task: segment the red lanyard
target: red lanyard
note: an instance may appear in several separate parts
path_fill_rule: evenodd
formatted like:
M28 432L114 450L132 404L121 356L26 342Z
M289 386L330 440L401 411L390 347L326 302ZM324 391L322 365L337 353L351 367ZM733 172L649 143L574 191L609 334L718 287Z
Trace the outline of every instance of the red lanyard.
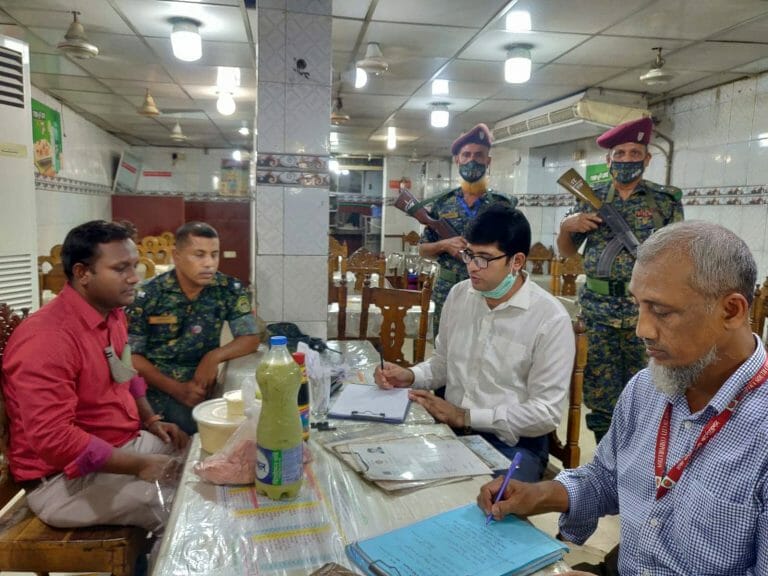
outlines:
M699 436L693 449L681 459L665 474L665 470L669 444L672 403L668 404L661 420L657 436L655 458L655 478L657 489L656 500L661 499L671 489L676 485L685 469L695 454L717 434L731 417L739 404L745 396L762 385L768 377L768 356L759 370L722 412L712 417L707 423Z

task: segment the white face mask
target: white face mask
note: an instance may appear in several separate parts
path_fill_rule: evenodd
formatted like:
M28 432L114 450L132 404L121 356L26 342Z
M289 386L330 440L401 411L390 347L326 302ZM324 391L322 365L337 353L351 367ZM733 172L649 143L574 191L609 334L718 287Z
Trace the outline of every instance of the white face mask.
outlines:
M118 359L111 344L103 350L107 359L111 375L114 381L118 383L124 383L129 381L139 373L130 365L130 348L127 344L123 354L124 359Z
M494 289L480 292L484 297L492 299L498 299L506 295L513 287L517 277L517 273L513 271L506 275L505 277Z

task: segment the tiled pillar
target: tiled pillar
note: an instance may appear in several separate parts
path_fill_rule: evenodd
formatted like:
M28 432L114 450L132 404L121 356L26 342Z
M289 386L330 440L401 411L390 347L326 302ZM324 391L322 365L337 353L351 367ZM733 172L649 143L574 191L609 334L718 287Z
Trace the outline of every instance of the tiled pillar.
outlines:
M260 316L267 322L287 321L297 323L306 334L326 338L327 302L328 202L329 182L327 149L331 96L331 0L265 0L258 3L258 67L256 229L257 244L256 271Z

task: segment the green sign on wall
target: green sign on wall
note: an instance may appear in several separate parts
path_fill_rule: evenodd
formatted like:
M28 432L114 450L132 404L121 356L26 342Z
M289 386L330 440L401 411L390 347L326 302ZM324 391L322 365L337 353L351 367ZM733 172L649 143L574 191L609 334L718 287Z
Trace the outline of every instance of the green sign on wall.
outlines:
M592 187L609 182L610 182L610 173L607 164L603 163L600 164L586 165L586 182Z
M62 139L61 120L59 112L37 101L32 98L32 126L34 157L34 164L37 172L50 177L55 176L61 169Z

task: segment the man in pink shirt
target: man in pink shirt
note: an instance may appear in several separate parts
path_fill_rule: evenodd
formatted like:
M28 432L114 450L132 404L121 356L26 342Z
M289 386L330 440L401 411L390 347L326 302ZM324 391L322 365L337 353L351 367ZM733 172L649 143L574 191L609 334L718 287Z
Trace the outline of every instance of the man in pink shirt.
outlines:
M122 307L133 302L138 256L131 229L119 224L93 220L71 230L64 241L61 256L68 283L54 300L22 322L10 338L4 354L2 384L10 427L9 465L13 476L27 491L28 504L41 520L56 527L77 527L101 524L134 525L156 532L162 528L164 516L156 482L165 478L176 463L172 454L186 445L189 438L175 425L163 422L153 411L145 398L146 384L120 357L130 357L127 342L127 323Z

